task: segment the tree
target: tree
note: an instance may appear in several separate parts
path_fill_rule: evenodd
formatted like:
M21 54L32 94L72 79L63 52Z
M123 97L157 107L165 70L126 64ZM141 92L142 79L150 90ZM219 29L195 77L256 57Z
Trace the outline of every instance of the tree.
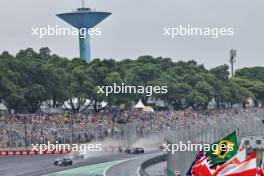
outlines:
M194 94L194 100L195 100L197 101L194 101L194 106L196 105L198 107L200 106L204 109L206 109L208 105L208 103L212 100L213 96L213 87L209 85L206 81L199 81L196 85L196 86L193 96Z
M39 52L40 58L44 60L44 61L48 61L51 57L50 53L51 53L50 49L48 47L44 47L40 49Z
M239 77L251 80L258 80L264 82L264 67L253 67L249 68L243 68L236 71L235 76L238 77Z
M214 75L220 80L223 81L227 81L229 77L229 70L228 72L229 68L228 65L224 64L226 65L221 65L211 69L210 72Z
M160 99L165 102L166 107L172 106L176 109L184 109L190 107L197 109L201 108L206 109L209 102L214 99L217 103L217 107L221 108L220 104L227 104L232 105L236 103L241 103L244 107L250 98L254 100L256 107L259 103L264 101L264 67L243 68L238 70L233 78L229 78L228 65L221 65L208 70L203 66L192 60L185 62L183 61L173 62L171 58L154 57L146 55L142 56L135 60L129 59L125 59L121 61L116 61L113 59L94 59L91 63L87 64L84 60L77 58L70 60L51 53L50 49L45 47L36 52L31 48L20 50L14 57L5 51L0 56L0 102L5 104L9 111L13 109L17 112L30 112L34 113L40 110L41 105L45 102L51 107L56 108L60 108L63 106L74 112L81 112L86 110L90 104L96 113L109 107L117 107L123 104L130 105L140 99L146 104L149 97L145 94L138 93L132 94L111 94L108 96L98 93L98 87L116 84L118 86L145 86L160 87L167 86L168 93L153 93L151 98L156 100ZM102 107L102 102L107 102L107 106Z
M254 94L248 89L245 87L249 86L250 82L247 82L247 80L245 80L238 78L232 77L234 78L231 78L228 85L229 85L230 96L231 95L233 95L229 97L229 101L231 104L231 106L236 103L242 103L242 104L244 108L247 102L248 102L249 98L252 98L254 101L255 97Z
M92 92L93 92L94 85L93 80L89 74L86 63L82 61L79 59L73 59L68 65L66 69L67 70L69 74L67 74L66 79L67 84L65 88L66 88L67 94L69 98L67 102L73 112L77 112L84 111L91 105ZM67 108L68 107L65 103L65 107ZM90 102L86 101L90 100ZM79 65L76 64L79 63Z
M120 106L122 104L128 105L131 104L131 96L126 94L119 93L113 94L113 93L106 97L107 103L108 101L108 106ZM106 78L106 85L111 85L112 87L115 83L118 86L122 86L122 82L123 84L124 82L121 77L121 75L117 72L111 72Z

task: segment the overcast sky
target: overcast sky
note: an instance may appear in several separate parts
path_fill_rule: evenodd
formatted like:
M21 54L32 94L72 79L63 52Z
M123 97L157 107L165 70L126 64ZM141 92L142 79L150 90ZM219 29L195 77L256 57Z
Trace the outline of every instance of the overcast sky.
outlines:
M93 58L113 58L118 60L128 58L134 59L141 55L149 55L166 57L170 57L174 60L189 60L193 59L209 68L225 63L228 64L229 54L229 49L234 48L238 50L236 67L264 66L264 9L264 0L252 0L250 1L242 0L148 0L86 0L86 6L114 13L104 21L98 25L102 30L103 34L98 37L92 37L91 41ZM54 54L71 58L79 56L78 41L78 37L74 36L68 37L63 36L49 37L41 39L36 36L31 36L31 27L47 27L47 25L65 27L71 27L55 16L57 13L68 12L82 5L80 0L0 0L0 18L1 22L0 43L0 52L7 50L13 54L17 53L21 48L31 47L38 51L40 47L46 46L50 48ZM189 24L196 27L233 27L235 32L234 36L224 37L217 39L212 39L208 37L177 37L173 39L163 36L163 27L178 27L180 24L185 25Z

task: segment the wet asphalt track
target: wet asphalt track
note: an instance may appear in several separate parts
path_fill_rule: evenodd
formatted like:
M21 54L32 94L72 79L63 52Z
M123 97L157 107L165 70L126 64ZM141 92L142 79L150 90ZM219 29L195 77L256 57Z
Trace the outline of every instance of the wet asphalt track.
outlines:
M108 176L140 176L137 173L139 168L143 161L144 162L146 160L154 157L160 155L160 153L156 153L154 154L149 154L141 156L139 154L139 156L129 160L116 165L106 170L105 175Z
M0 175L3 176L38 176L54 172L61 171L67 169L79 167L89 165L96 164L113 161L117 160L128 159L139 156L141 155L131 155L123 153L116 153L116 154L97 156L99 157L92 157L78 162L69 167L64 167L54 166L53 163L56 158L61 157L61 155L52 155L46 156L48 155L36 156L20 156L4 157L0 157ZM154 152L149 152L152 153Z
M122 153L118 153L120 154L116 154L100 156L86 159L78 162L69 167L64 167L54 166L53 163L56 158L60 157L62 157L57 155L41 156L33 156L7 157L0 157L0 175L3 176L38 176L49 173L64 170L66 169L79 167L88 165L101 163L106 162L123 159L126 159L130 157L129 155Z

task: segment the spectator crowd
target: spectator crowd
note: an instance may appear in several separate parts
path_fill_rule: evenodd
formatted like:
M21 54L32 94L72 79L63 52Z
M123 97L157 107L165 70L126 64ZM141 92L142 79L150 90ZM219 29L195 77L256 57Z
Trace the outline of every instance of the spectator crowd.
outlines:
M196 125L234 118L249 118L257 111L263 111L262 109L235 109L213 110L194 111L190 110L180 111L165 111L147 112L139 110L130 110L110 112L74 114L65 113L39 114L4 114L0 115L0 148L10 148L28 146L31 144L38 144L50 142L54 143L58 140L58 143L85 143L90 142L93 140L102 140L106 138L111 138L120 139L127 138L132 135L143 137L149 135L163 131L179 128L188 128L192 125Z

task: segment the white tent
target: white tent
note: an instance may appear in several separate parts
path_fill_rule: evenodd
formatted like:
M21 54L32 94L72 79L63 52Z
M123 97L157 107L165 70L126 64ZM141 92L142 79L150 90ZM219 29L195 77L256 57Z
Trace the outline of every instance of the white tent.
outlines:
M139 109L144 109L145 107L145 105L141 102L143 101L139 100L138 103L133 107Z
M81 109L85 108L85 106L91 105L87 108L89 109L92 109L93 108L91 103L91 100L87 99L86 99L84 104L85 105L81 107ZM67 109L71 109L72 108L70 102L69 104L69 100L64 103L64 107L69 108ZM78 99L77 98L73 98L73 106L76 107L77 107ZM108 106L107 105L108 103L104 101L102 101L100 105L102 107Z
M0 111L6 111L7 109L7 108L2 102L0 105Z
M154 112L154 109L153 108L149 106L145 106L144 111L147 112Z

